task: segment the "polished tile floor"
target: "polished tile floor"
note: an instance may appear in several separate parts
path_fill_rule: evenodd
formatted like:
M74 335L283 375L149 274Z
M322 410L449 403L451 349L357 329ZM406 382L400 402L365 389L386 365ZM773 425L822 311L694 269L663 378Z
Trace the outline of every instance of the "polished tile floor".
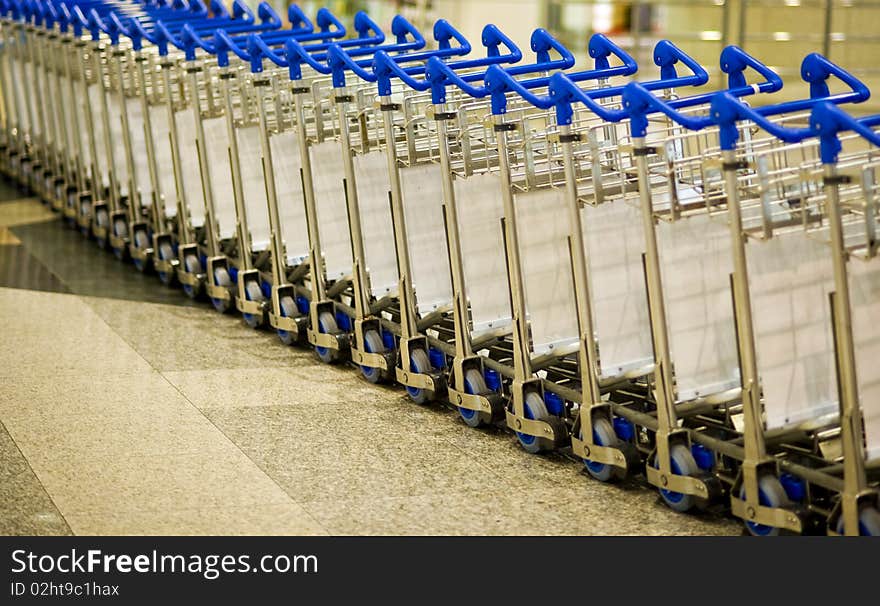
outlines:
M120 263L63 225L40 203L0 183L0 534L740 534L738 523L709 513L693 516L672 513L640 482L610 487L590 480L575 462L558 455L534 457L522 452L511 435L500 430L474 431L464 426L453 412L440 406L416 407L399 388L367 386L353 369L324 366L307 350L283 347L271 333L253 331L232 316L224 317Z

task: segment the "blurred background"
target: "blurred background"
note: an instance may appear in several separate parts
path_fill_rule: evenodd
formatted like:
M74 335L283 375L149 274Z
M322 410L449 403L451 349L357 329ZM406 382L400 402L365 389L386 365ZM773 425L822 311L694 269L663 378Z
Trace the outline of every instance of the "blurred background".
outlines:
M718 85L718 54L726 44L737 44L777 70L786 81L785 96L796 97L808 94L807 86L798 86L800 60L809 52L820 52L863 79L872 89L880 83L880 0L656 0L633 2L605 0L330 0L323 2L306 1L298 3L311 15L321 6L327 6L342 18L364 9L380 24L386 25L395 14L401 13L426 31L437 18L445 18L462 31L476 47L483 24L494 23L525 49L534 27L545 27L566 44L582 62L586 56L586 43L593 32L606 33L635 56L643 72L651 73L651 48L660 38L669 38L715 73L714 84ZM861 109L875 111L880 107L880 99L873 99ZM271 0L280 13L286 9L287 0Z

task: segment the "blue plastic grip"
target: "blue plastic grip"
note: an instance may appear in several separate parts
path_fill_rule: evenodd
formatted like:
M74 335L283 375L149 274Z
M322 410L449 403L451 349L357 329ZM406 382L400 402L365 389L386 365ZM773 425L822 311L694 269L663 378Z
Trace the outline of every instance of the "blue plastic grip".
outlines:
M836 163L841 147L837 134L843 131L851 131L855 132L875 146L880 147L880 133L875 132L871 127L880 124L880 116L874 116L858 119L848 114L831 102L819 102L813 109L810 119L810 132L820 138L820 147L821 159L823 163Z

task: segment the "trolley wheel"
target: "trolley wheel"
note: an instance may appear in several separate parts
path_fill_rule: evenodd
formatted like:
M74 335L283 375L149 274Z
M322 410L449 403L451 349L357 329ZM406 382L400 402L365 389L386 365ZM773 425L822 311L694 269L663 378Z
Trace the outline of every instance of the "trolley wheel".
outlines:
M187 254L184 259L184 268L188 274L198 274L202 269L201 264L198 258L195 254ZM195 299L198 295L196 288L189 284L183 284L183 289L187 296L192 299Z
M689 448L681 444L674 444L670 450L670 466L673 474L683 476L695 476L699 473L699 469ZM660 489L660 495L667 506L676 511L681 512L686 512L694 506L696 501L696 496L677 492L664 489ZM655 460L655 468L657 464Z
M542 397L538 394L534 392L530 392L526 397L524 405L526 418L532 420L548 420L551 416L547 409ZM517 432L516 434L520 444L526 452L533 454L537 454L543 451L552 449L553 441L540 437Z
M261 302L265 300L259 281L250 281L245 284L245 293L248 300L253 301ZM243 313L242 316L246 324L251 328L256 329L260 327L263 321L263 315L259 314Z
M109 215L106 208L101 207L103 208L99 208L95 216L95 221L98 226L102 228L106 228L109 227ZM101 249L106 247L106 238L97 238L96 242Z
M214 284L228 289L232 284L230 275L225 267L218 267L214 269ZM211 301L216 311L222 314L227 312L231 305L231 300L213 297L212 296Z
M410 354L410 368L411 372L419 374L425 374L431 372L433 368L430 363L428 356L424 349L416 348ZM406 391L410 398L414 403L422 405L430 402L433 398L433 393L426 389L407 386Z
M91 202L85 201L81 203L80 209L80 213L82 217L89 217L91 213L92 207ZM90 234L90 229L88 225L80 226L80 231L84 237L88 237Z
M620 479L625 476L626 470L613 465L600 463L586 459L582 459L585 467L590 476L597 480L604 482ZM616 435L610 422L605 418L598 418L593 420L593 424L592 437L595 444L605 447L615 447L619 444L619 440ZM584 430L581 426L580 434L581 439L583 439Z
M139 249L145 249L149 247L150 239L148 235L145 231L141 230L136 232L135 233L135 246ZM140 259L135 258L133 261L135 266L139 271L144 272L147 268L146 262Z
M279 304L282 317L292 317L295 313L297 309L294 300L291 296L285 296L280 299ZM286 345L293 345L296 340L296 334L286 330L278 329L277 332L279 338L282 343Z
M366 353L381 353L385 351L384 344L381 337L377 331L373 330L367 330L364 335L364 342ZM362 365L360 366L363 377L369 382L375 384L381 381L383 373L382 369Z
M321 333L325 333L334 334L338 332L338 327L334 315L329 312L323 312L319 314L319 329ZM320 346L316 346L315 351L320 360L328 364L337 362L339 358L339 351L335 349Z
M785 507L790 505L790 501L781 483L777 477L769 474L765 474L760 477L758 481L759 495L759 504L763 506L778 508ZM781 532L779 528L745 520L745 527L749 534L753 536L776 536ZM745 497L745 491L741 488L740 495L741 499Z
M127 236L127 223L121 218L115 220L113 224L113 232L116 237L123 238ZM120 248L114 248L113 253L119 260L123 260L125 253L124 249Z
M174 259L174 253L173 248L169 242L163 241L159 247L158 253L160 260L167 261ZM167 272L161 271L157 273L160 280L163 284L170 286L173 282L174 278L174 272Z
M866 507L861 510L859 518L859 528L861 536L880 536L880 510L873 507Z
M482 374L478 369L471 368L465 372L465 392L474 395L479 395L486 394L489 390ZM491 421L491 416L480 411L459 407L458 410L460 416L467 426L477 428Z

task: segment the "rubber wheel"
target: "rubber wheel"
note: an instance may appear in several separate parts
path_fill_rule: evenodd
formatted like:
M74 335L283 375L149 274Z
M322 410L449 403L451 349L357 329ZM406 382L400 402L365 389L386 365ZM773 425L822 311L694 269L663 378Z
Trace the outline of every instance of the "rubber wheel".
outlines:
M319 329L321 333L332 334L338 333L338 327L335 318L331 312L321 312L319 315ZM316 346L315 351L320 360L328 364L336 362L339 358L339 351L335 349L320 346Z
M113 228L113 232L116 237L123 238L127 237L128 233L128 227L126 223L123 219L117 219L114 223Z
M201 272L202 268L201 264L197 256L193 254L187 254L184 259L184 268L188 274L197 274ZM183 284L183 289L189 298L194 299L197 297L198 293L196 289L191 285L187 284Z
M601 417L593 420L592 438L594 443L599 446L608 447L616 447L619 441L609 420ZM602 482L608 482L619 478L626 472L621 468L613 465L600 463L586 459L582 459L588 474L593 478ZM582 426L580 432L583 441L583 428Z
M880 511L872 506L862 507L859 513L859 535L876 537L880 536ZM845 531L843 517L838 520L837 529L838 534L843 534Z
M673 474L683 476L694 476L699 473L699 469L689 448L680 444L672 445L670 452L670 466ZM660 495L667 506L676 511L681 512L686 512L695 506L696 496L677 492L664 489L660 489ZM655 469L659 467L655 461Z
M364 343L366 353L381 353L385 351L384 344L381 337L377 331L373 330L368 330L364 335ZM382 369L362 365L360 366L362 374L367 381L371 383L376 384L381 381L383 372Z
M232 284L230 275L225 267L218 267L214 269L214 284L217 286L229 289ZM212 304L217 312L221 313L225 313L231 308L231 299L225 299L213 297L211 299Z
M90 202L84 202L81 204L80 211L81 217L86 218L90 217L92 208ZM87 226L80 226L80 230L83 236L88 237L90 233L90 228L86 225Z
M142 250L149 248L150 239L147 233L142 230L140 230L134 233L135 245L137 249ZM134 263L137 269L142 272L147 269L147 264L144 260L138 259L133 259Z
M766 507L779 508L790 506L790 501L779 479L772 475L766 474L759 478L758 482L759 494L759 504ZM780 529L776 527L765 525L750 521L745 521L745 527L749 534L753 536L776 536L780 533ZM740 498L745 498L745 491L743 487L740 491Z
M113 228L113 234L119 238L125 238L128 234L127 225L123 219L118 219L114 221ZM121 248L114 248L113 253L119 260L123 260L125 256L125 250Z
M530 392L526 397L524 405L526 418L532 420L545 420L551 418L542 397L538 394L534 392ZM552 441L542 437L534 436L519 432L516 434L520 444L527 453L536 454L552 448Z
M465 372L465 392L472 395L481 395L489 392L485 379L479 370L472 368ZM458 407L459 414L465 424L476 429L489 421L489 416L480 411Z
M290 317L294 316L297 309L293 298L289 296L285 296L280 299L279 304L282 317ZM296 341L296 334L286 330L281 329L277 329L277 334L281 342L286 345L293 345Z
M880 536L880 510L873 507L866 507L861 510L859 518L859 525L860 535L865 536L872 536L876 537Z
M174 256L173 248L169 242L163 241L159 246L158 254L160 259L164 261L172 260ZM158 275L163 284L170 285L173 283L174 273L172 272L159 271Z
M258 281L252 281L245 283L245 291L247 300L259 302L263 302L265 297ZM244 313L242 315L245 322L250 328L257 329L263 324L263 313L258 314Z
M433 369L430 363L429 358L424 349L416 348L410 354L410 371L419 374L425 374L430 373ZM433 393L429 390L407 386L406 391L412 401L417 404L423 405L433 400Z

